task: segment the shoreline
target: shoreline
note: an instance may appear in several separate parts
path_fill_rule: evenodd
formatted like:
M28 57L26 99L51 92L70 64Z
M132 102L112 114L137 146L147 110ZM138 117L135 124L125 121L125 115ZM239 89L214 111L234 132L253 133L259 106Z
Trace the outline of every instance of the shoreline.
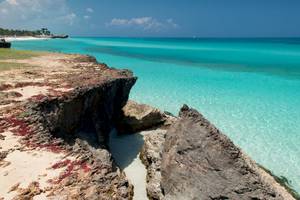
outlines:
M51 77L53 81L46 84L43 80L39 80L36 76L39 72L36 68L32 68L32 70L27 69L24 73L18 75L22 75L20 79L22 79L22 85L24 82L23 78L29 78L25 81L33 80L36 82L32 83L34 82L29 83L34 85L33 86L27 85L29 86L21 86L20 84L21 89L16 88L6 89L1 90L8 94L9 95L16 95L11 99L15 100L22 101L30 99L43 104L49 98L57 98L58 96L65 95L70 95L69 91L72 91L72 87L69 85L65 85L64 87L60 88L51 88L52 85L53 87L58 84L57 79L58 81L57 76L65 76L62 74L66 73L66 77L70 82L70 84L75 80L80 82L80 77L79 79L80 74L75 74L78 76L69 76L67 72L70 70L70 73L78 73L78 68L74 66L73 69L71 65L76 64L82 65L80 67L84 68L84 70L95 70L93 71L87 71L91 74L86 74L87 76L82 80L88 80L87 77L88 78L95 73L99 74L99 71L105 75L105 77L103 77L104 82L109 80L110 79L106 80L106 76L110 76L114 77L115 76L119 77L121 72L126 72L124 71L119 71L117 70L115 71L111 69L106 66L104 66L97 64L95 60L94 60L90 57L79 56L81 60L79 61L75 59L79 59L74 55L62 54L58 54L50 53L50 55L43 55L43 56L40 60L36 58L31 60L26 59L28 60L22 61L25 62L35 65L38 67L45 65L43 69L45 71L47 67L49 71L50 72L54 74L44 73L46 74L43 74L48 76L52 75L54 77ZM87 90L97 90L98 86L94 84L99 82L95 78L95 83L87 82L88 87L84 88ZM87 176L88 170L93 167L90 163L87 163L88 168L84 164L84 168L79 170L80 173L83 173L84 176ZM11 101L10 104L6 104L6 107L0 107L1 112L4 108L8 108L13 110L16 108L13 108L14 104L19 105L18 102ZM71 97L69 98L73 101L69 101L69 105L67 104L65 105L63 104L67 102L62 101L62 105L65 106L78 106ZM59 120L65 120L63 119L58 119L59 123L62 123L61 126L67 126L62 128L68 128L68 124L65 125L64 123L68 123L67 120L65 121L60 122ZM62 113L65 115L56 115L58 116L62 116L67 118L70 117L76 117L74 116L69 116L67 115L72 115L71 113L67 114L68 113ZM109 99L109 102L105 102L107 107L113 106L114 108L118 106L113 105L109 105L112 103L111 102ZM40 169L42 173L40 173L35 176L43 176L45 172L44 169ZM25 131L25 135L27 131L28 133L27 127L23 126L21 127L23 127L21 131ZM12 140L6 132L2 134L8 138L6 139ZM108 91L101 93L109 96L111 91L107 90ZM52 71L53 68L57 68L57 69L61 70L61 74L56 71ZM73 85L74 87L83 84L77 81L77 85ZM29 152L32 151L33 155L35 153L37 153L29 149L25 150ZM73 157L69 157L69 160L74 160L74 162L76 161ZM48 93L51 93L52 97L47 97ZM134 165L140 163L139 159L137 163L130 163ZM68 60L69 55L70 57L74 56L74 58ZM5 160L8 162L11 162L13 167L13 162L9 160ZM56 126L56 124L48 124L51 126ZM16 81L15 77L13 80L7 80L10 81ZM28 71L35 72L33 73L28 73ZM3 112L5 117L7 113ZM69 107L69 109L74 110L73 108ZM136 160L136 156L132 158ZM64 173L60 171L56 173ZM55 178L54 174L51 178ZM128 190L130 190L130 186L128 186ZM141 195L143 195L144 194L142 190ZM50 103L48 104L51 105L50 101L46 103ZM22 113L17 113L21 116ZM78 115L78 112L73 114ZM77 119L73 121L76 122L77 124ZM131 150L127 148L126 150L130 151ZM14 149L15 153L19 153L15 150ZM14 160L15 162L19 162L15 159ZM137 180L137 183L139 183L140 180ZM83 96L83 98L88 98L85 96ZM1 125L0 127L0 134L1 132ZM120 176L120 180L122 178L121 174ZM72 123L70 127L72 127L73 124ZM130 141L128 141L128 144L130 144ZM43 150L42 147L40 150L44 151ZM89 158L93 161L93 158ZM22 173L26 175L26 172ZM10 158L9 155L8 153L8 158ZM135 172L132 174L136 175ZM26 76L22 77L24 74ZM126 178L130 179L128 176ZM23 187L27 187L22 185L21 185ZM52 58L52 57L52 56L56 58ZM62 60L64 60L63 62L62 64ZM24 108L22 107L22 109L26 109ZM65 108L61 108L62 110ZM59 148L57 147L55 146L55 148ZM64 168L60 168L58 169L62 169ZM138 177L134 177L132 178L136 178ZM13 75L17 75L17 72L16 74ZM130 168L127 169L130 170ZM7 188L9 188L8 185ZM127 192L130 193L130 191ZM36 38L39 39L41 38ZM29 40L31 39L26 39ZM69 62L64 62L67 61ZM79 94L74 94L77 95ZM109 123L111 122L106 122ZM89 136L84 136L87 137ZM11 145L13 144L8 144ZM54 153L56 152L51 152ZM51 165L53 164L52 162ZM1 190L0 193L1 195Z
M0 38L2 38L6 40L4 41L11 42L18 41L22 41L37 40L43 40L52 39L50 38L42 38L36 37L26 36L10 37L6 37L6 36L4 37L0 36Z

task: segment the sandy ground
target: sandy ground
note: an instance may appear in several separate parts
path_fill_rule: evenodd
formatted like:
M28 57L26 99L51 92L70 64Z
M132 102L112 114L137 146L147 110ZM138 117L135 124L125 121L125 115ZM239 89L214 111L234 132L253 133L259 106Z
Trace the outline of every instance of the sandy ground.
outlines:
M49 189L48 189L52 184L48 181L57 179L66 169L66 167L56 168L55 169L51 166L65 160L75 161L76 159L71 156L65 155L67 153L59 153L48 151L45 149L29 149L23 146L20 142L21 136L14 135L9 129L0 134L3 138L0 137L0 152L8 152L4 159L0 159L0 199L8 200L12 199L18 195L19 191L28 187L33 182L39 182L39 188L44 191L33 199L49 199L47 196ZM9 83L13 84L17 82L29 82L36 83L45 81L44 77L36 76L36 71L38 72L45 71L44 74L53 75L58 74L62 71L67 72L77 70L70 67L68 63L62 62L67 55L52 54L45 55L23 60L0 60L4 62L11 62L28 63L32 66L43 66L43 68L37 68L33 67L21 69L14 69L10 71L1 72L0 77L0 83ZM63 92L72 90L72 88L67 88L61 87L53 88L46 86L29 85L1 91L3 94L13 92L21 94L22 95L11 98L17 101L25 101L34 96L49 94L49 88L53 91L59 91ZM16 105L13 102L5 105L0 105L0 110ZM39 38L15 38L19 40L41 39ZM23 73L30 70L30 73ZM54 59L53 55L57 55ZM52 82L56 82L55 78Z
M158 130L150 130L148 131L143 131L135 134L127 135L117 135L116 131L113 131L110 137L110 144L109 144L112 155L118 165L125 173L127 177L131 183L134 187L134 193L133 200L148 200L146 189L146 179L147 171L145 167L139 157L139 153L141 149L144 142L144 136Z
M16 41L20 41L35 40L45 40L50 38L40 38L25 36L27 37L4 37L5 40L9 42Z
M10 132L8 131L2 134L5 135L5 139L0 141L1 151L8 151L10 152L4 160L0 161L0 196L6 200L13 199L17 194L17 188L27 188L29 184L35 181L39 182L41 189L46 190L46 188L50 186L49 180L59 176L59 174L63 172L64 168L54 169L50 167L64 158L64 154L60 153L54 153L49 151L45 151L28 149L28 151L20 150L19 136L15 136ZM15 190L11 191L13 187L19 185ZM42 195L46 196L46 193L42 193Z
M17 92L21 94L22 94L22 96L14 99L21 101L26 100L32 97L33 96L42 94L44 95L48 93L48 91L49 87L44 87L46 86L41 87L37 86L25 86L27 87L23 87L10 90L7 90L7 92Z

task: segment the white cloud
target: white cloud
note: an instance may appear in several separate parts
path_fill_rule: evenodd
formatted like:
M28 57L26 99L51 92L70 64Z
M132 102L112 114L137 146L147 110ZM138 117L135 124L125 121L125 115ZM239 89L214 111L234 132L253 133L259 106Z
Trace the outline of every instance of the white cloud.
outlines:
M74 21L77 16L75 13L71 13L69 14L68 14L64 16L62 16L62 18L67 24L72 25L74 24Z
M17 0L6 0L7 3L11 5L18 5L18 4Z
M86 11L90 13L93 13L95 11L91 8L87 8Z
M121 19L115 18L113 19L112 19L110 23L106 24L109 25L114 26L118 26L129 25L129 20L125 19Z
M145 30L159 31L163 29L170 28L176 28L179 26L172 20L174 19L169 19L164 22L158 21L157 19L150 17L141 17L139 18L124 19L122 18L113 18L110 22L105 25L109 26L128 27L136 27L141 28Z
M168 19L165 21L174 28L178 28L179 26L177 23L176 24L172 18Z
M0 15L1 13L0 22L1 26L11 28L18 28L35 29L40 28L45 26L48 27L58 27L64 25L73 25L76 21L77 15L67 6L67 0L6 0L1 2L0 3Z
M90 17L89 15L86 15L82 17L87 20L91 18Z
M7 9L3 8L1 10L0 8L0 13L4 14L8 13Z

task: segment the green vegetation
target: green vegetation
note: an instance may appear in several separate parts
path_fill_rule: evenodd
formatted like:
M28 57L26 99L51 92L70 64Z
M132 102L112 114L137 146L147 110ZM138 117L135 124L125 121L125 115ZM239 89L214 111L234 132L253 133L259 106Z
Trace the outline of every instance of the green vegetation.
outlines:
M26 65L21 63L5 62L1 62L0 60L0 71L4 71L13 69L20 68L26 66Z
M20 30L6 29L0 28L0 35L5 36L32 36L49 35L47 36L51 35L51 33L47 28L43 28L39 30L32 31L26 30Z
M12 60L17 60L26 59L37 56L43 55L45 53L41 52L25 51L21 50L5 49L0 49L0 71L9 70L14 68L14 69L28 66L25 64L15 62Z
M25 59L30 58L36 56L42 55L44 53L40 52L26 51L21 50L5 49L0 49L0 63L1 61L1 60L12 59Z

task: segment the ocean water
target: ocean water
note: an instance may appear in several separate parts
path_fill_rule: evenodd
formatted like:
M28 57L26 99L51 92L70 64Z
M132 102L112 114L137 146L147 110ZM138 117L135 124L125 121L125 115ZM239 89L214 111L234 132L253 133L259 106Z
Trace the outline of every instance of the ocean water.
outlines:
M184 103L199 110L203 114L257 162L269 169L277 175L286 177L295 190L300 192L300 39L168 39L116 38L78 38L63 40L33 41L13 42L13 47L17 49L43 50L59 52L89 54L95 56L99 62L103 62L113 67L131 69L138 78L137 82L132 91L130 98L140 102L146 103L176 114Z

